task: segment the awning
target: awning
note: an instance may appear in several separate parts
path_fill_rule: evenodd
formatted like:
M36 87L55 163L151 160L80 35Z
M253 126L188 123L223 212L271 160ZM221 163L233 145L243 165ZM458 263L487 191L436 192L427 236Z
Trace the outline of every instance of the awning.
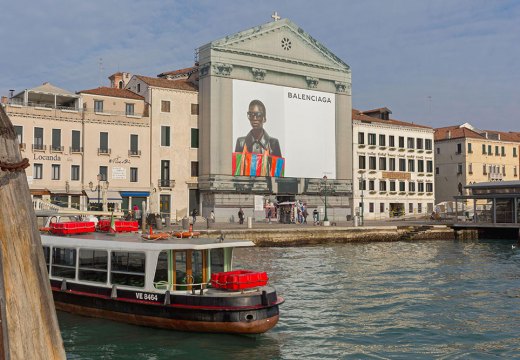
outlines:
M150 194L150 192L144 191L123 191L119 194L123 197L148 197Z
M96 203L103 202L103 191L99 191L100 198L98 198L98 193L97 191L93 191L87 190L86 192L87 194L89 203ZM122 202L122 199L119 192L117 191L112 191L108 190L107 192L106 190L106 196L107 202Z

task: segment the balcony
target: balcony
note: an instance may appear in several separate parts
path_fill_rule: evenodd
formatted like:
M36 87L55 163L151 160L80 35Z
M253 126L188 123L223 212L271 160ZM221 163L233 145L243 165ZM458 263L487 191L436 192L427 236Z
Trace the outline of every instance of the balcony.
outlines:
M129 150L128 153L129 156L137 157L141 156L141 150Z
M46 150L46 145L40 144L33 144L32 146L32 150L35 151L45 152Z
M98 148L98 155L110 155L111 153L111 149L109 148Z
M71 154L74 153L83 153L83 147L69 147L69 151Z
M159 179L158 182L158 187L162 189L162 188L171 189L175 187L175 180L163 179Z
M63 153L64 150L64 146L59 146L51 145L50 148L51 153Z

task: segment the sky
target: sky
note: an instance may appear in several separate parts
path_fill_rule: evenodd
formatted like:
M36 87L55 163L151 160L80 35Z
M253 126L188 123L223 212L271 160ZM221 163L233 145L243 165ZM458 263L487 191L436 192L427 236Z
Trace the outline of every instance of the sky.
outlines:
M284 0L241 1L235 0L140 0L89 0L3 1L0 25L0 96L8 96L10 88L18 92L47 82L73 92L109 85L108 76L118 71L149 76L193 65L195 49L214 40L270 21L274 11L298 25L351 67L353 106L361 110L386 107L392 111L391 118L436 127L455 125L468 122L480 129L520 132L520 1L514 0L355 0Z

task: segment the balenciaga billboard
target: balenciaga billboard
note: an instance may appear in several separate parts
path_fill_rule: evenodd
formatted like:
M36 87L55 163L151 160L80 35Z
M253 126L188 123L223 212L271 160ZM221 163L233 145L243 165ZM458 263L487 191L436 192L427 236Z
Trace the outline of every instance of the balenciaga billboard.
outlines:
M233 119L232 150L232 175L312 178L320 178L325 175L332 180L336 176L335 111L335 95L323 92L272 85L235 79L232 86L233 104L232 115Z

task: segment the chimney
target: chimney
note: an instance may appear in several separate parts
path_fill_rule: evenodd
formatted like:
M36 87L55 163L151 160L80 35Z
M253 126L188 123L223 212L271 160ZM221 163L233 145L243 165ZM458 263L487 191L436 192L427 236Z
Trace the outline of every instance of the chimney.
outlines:
M451 130L448 130L446 137L447 135L447 139L451 139Z

